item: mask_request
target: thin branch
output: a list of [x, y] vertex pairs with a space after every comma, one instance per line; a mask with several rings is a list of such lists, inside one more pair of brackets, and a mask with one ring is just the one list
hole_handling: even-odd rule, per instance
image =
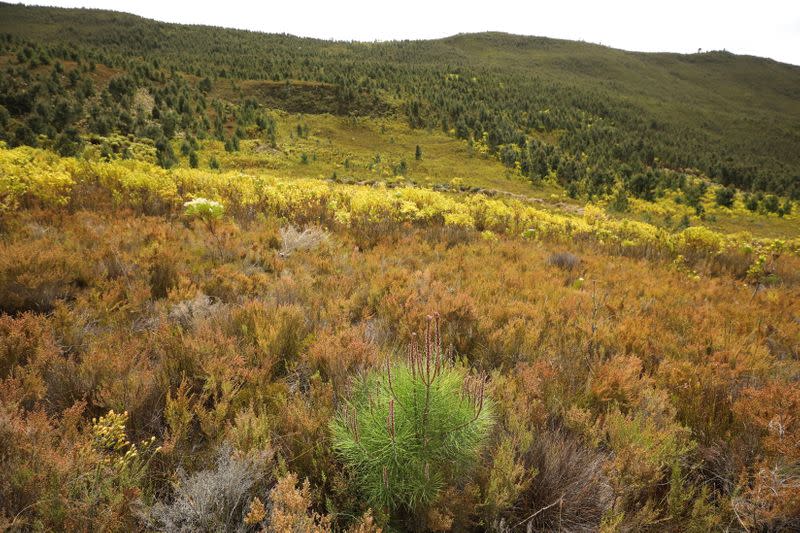
[[529, 521], [542, 512], [558, 504], [563, 502], [563, 493], [559, 498], [552, 503], [540, 509], [518, 523], [511, 529], [516, 528]]

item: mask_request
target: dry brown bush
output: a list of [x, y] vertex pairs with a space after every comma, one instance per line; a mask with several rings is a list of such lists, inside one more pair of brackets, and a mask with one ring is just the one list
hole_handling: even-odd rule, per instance
[[607, 459], [603, 454], [587, 447], [577, 438], [560, 429], [548, 429], [537, 435], [531, 449], [525, 456], [525, 463], [533, 478], [515, 504], [514, 520], [517, 527], [523, 526], [528, 531], [567, 531], [571, 532], [596, 531], [605, 512], [609, 510], [613, 501], [613, 492], [604, 470], [604, 465]]

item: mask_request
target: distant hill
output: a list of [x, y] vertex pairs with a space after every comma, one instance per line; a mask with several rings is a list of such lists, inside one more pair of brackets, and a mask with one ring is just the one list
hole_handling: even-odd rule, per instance
[[[58, 136], [72, 124], [80, 131], [119, 131], [155, 139], [181, 130], [206, 131], [223, 136], [232, 124], [213, 124], [223, 110], [211, 110], [214, 100], [241, 107], [249, 98], [252, 106], [340, 114], [397, 115], [414, 127], [441, 128], [456, 136], [484, 143], [501, 161], [535, 180], [551, 172], [575, 194], [607, 194], [620, 182], [631, 194], [645, 198], [670, 185], [664, 169], [697, 169], [721, 184], [800, 197], [800, 68], [766, 59], [715, 52], [686, 55], [627, 52], [593, 44], [498, 33], [464, 34], [438, 40], [373, 43], [337, 42], [228, 29], [160, 23], [128, 14], [97, 10], [48, 8], [0, 4], [0, 34], [4, 34], [0, 63], [5, 72], [0, 87], [0, 103], [7, 109], [3, 135], [13, 144], [29, 144], [36, 135]], [[83, 69], [95, 87], [91, 95], [73, 98], [78, 82], [65, 81], [63, 93], [40, 88], [33, 95], [23, 69], [56, 81], [46, 67], [56, 62], [95, 66]], [[116, 105], [132, 98], [140, 87], [154, 95], [160, 132]], [[63, 104], [71, 110], [52, 129], [46, 126], [54, 121], [47, 109], [58, 105], [54, 94], [82, 105]], [[119, 80], [105, 103], [101, 97], [113, 79]], [[165, 114], [176, 124], [161, 124]]]

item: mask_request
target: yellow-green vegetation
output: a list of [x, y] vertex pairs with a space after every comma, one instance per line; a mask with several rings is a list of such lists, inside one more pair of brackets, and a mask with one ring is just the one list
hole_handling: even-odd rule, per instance
[[[468, 143], [439, 131], [413, 130], [397, 119], [296, 114], [274, 111], [272, 116], [276, 123], [275, 145], [265, 139], [243, 140], [239, 152], [226, 152], [221, 141], [204, 142], [200, 157], [201, 166], [207, 167], [211, 157], [215, 158], [223, 169], [235, 169], [245, 171], [280, 170], [283, 177], [331, 178], [335, 175], [340, 181], [365, 182], [415, 183], [426, 186], [441, 184], [451, 186], [457, 190], [463, 188], [484, 188], [546, 198], [552, 195], [563, 197], [561, 188], [554, 185], [535, 188], [518, 172], [505, 168], [486, 153], [469, 147]], [[181, 158], [180, 166], [189, 167], [189, 160]], [[421, 150], [420, 158], [416, 158], [416, 146]], [[298, 136], [298, 126], [303, 132]]]
[[800, 239], [759, 239], [741, 232], [726, 235], [701, 226], [693, 226], [674, 233], [648, 223], [612, 217], [601, 207], [588, 205], [579, 213], [561, 212], [518, 199], [492, 198], [480, 193], [453, 194], [405, 184], [389, 188], [381, 181], [374, 186], [350, 185], [326, 180], [302, 178], [286, 179], [277, 171], [254, 172], [236, 171], [213, 172], [184, 168], [166, 170], [142, 161], [91, 162], [62, 158], [36, 148], [0, 149], [0, 170], [4, 175], [0, 188], [6, 219], [20, 206], [56, 207], [62, 205], [89, 205], [93, 202], [102, 202], [119, 208], [132, 207], [145, 213], [169, 212], [188, 199], [200, 196], [222, 201], [232, 213], [269, 212], [301, 222], [309, 216], [340, 226], [362, 228], [370, 237], [378, 238], [382, 233], [400, 230], [404, 224], [423, 226], [438, 225], [454, 229], [488, 231], [534, 239], [546, 237], [567, 240], [590, 238], [620, 253], [653, 257], [680, 254], [694, 259], [718, 254], [749, 255], [774, 243], [782, 251], [799, 253]]
[[[674, 192], [653, 202], [637, 199], [629, 199], [630, 207], [628, 212], [621, 215], [652, 223], [664, 227], [679, 227], [684, 220], [690, 224], [702, 225], [719, 232], [728, 234], [749, 233], [760, 237], [775, 238], [790, 238], [800, 236], [800, 214], [797, 210], [785, 215], [766, 212], [762, 210], [754, 212], [746, 208], [744, 194], [739, 194], [734, 198], [730, 207], [717, 205], [715, 194], [722, 187], [714, 185], [708, 188], [701, 198], [702, 214], [698, 216], [697, 209], [682, 202], [680, 194]], [[612, 199], [601, 203], [607, 206], [611, 205]]]
[[[209, 162], [214, 159], [222, 171], [238, 170], [246, 174], [268, 174], [282, 177], [325, 179], [343, 183], [384, 183], [390, 186], [415, 186], [467, 193], [478, 190], [531, 201], [543, 209], [558, 212], [579, 212], [586, 201], [571, 199], [554, 175], [533, 185], [516, 169], [506, 168], [485, 150], [437, 131], [413, 130], [395, 119], [295, 114], [273, 111], [276, 132], [274, 144], [266, 139], [243, 140], [237, 152], [226, 151], [222, 142], [205, 140], [197, 153], [201, 167], [209, 168]], [[784, 215], [767, 212], [763, 209], [752, 211], [745, 207], [745, 194], [736, 193], [731, 207], [719, 206], [714, 197], [721, 186], [709, 185], [697, 202], [701, 209], [687, 205], [682, 191], [668, 191], [661, 197], [652, 201], [630, 197], [625, 212], [615, 211], [613, 194], [596, 199], [593, 203], [606, 209], [613, 218], [641, 221], [674, 232], [691, 225], [700, 225], [724, 234], [749, 234], [757, 238], [793, 239], [800, 236], [800, 210], [796, 209]], [[128, 141], [133, 159], [156, 163], [155, 151], [146, 152], [140, 143]], [[177, 166], [184, 169], [191, 168], [189, 156], [178, 157]], [[84, 156], [90, 160], [102, 161], [98, 151], [89, 151]], [[183, 141], [177, 140], [173, 142], [176, 154]], [[422, 157], [415, 159], [415, 147], [420, 147]], [[710, 183], [707, 177], [698, 176], [695, 181]], [[121, 143], [112, 137], [109, 141]]]

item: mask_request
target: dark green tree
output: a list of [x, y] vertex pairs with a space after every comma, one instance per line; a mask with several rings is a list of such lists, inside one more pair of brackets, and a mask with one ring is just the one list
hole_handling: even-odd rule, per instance
[[163, 137], [156, 142], [156, 153], [157, 163], [163, 168], [167, 169], [172, 167], [178, 162], [171, 144], [167, 139]]
[[780, 210], [780, 205], [779, 200], [777, 196], [773, 194], [770, 194], [765, 197], [762, 205], [767, 212], [772, 213], [776, 213]]
[[204, 94], [208, 94], [212, 89], [212, 83], [211, 81], [207, 76], [200, 81], [198, 85], [198, 89]]
[[746, 193], [744, 200], [744, 205], [749, 211], [754, 212], [758, 210], [759, 204], [758, 198], [754, 195], [750, 193]]
[[65, 157], [74, 157], [80, 153], [83, 145], [83, 142], [78, 133], [77, 129], [73, 128], [69, 128], [58, 135], [55, 140], [54, 149], [61, 155]]
[[718, 205], [729, 208], [733, 206], [736, 192], [735, 188], [730, 186], [717, 189], [715, 196], [715, 200]]

